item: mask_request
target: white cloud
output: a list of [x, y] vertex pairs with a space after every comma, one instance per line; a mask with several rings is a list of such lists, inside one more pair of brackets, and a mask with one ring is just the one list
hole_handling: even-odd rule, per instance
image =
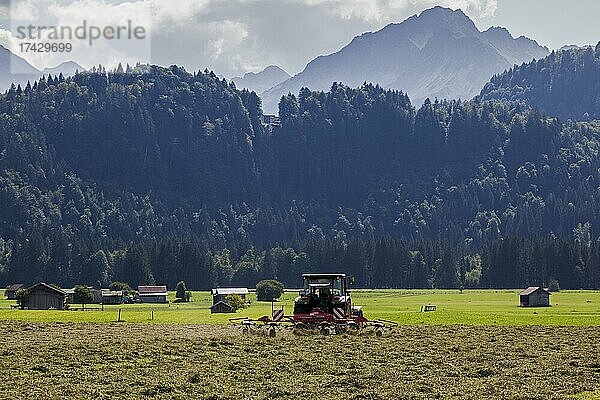
[[493, 16], [497, 8], [497, 0], [292, 0], [308, 6], [317, 6], [325, 10], [333, 11], [339, 16], [344, 19], [351, 19], [356, 18], [371, 22], [381, 22], [396, 21], [399, 15], [406, 16], [406, 13], [414, 13], [438, 5], [455, 9], [461, 9], [467, 13], [475, 17], [482, 17]]
[[[112, 3], [102, 0], [75, 0], [68, 3], [57, 0], [26, 0], [18, 3], [13, 1], [11, 7], [12, 36], [4, 31], [2, 40], [10, 46], [11, 50], [28, 61], [39, 69], [50, 66], [54, 66], [66, 61], [73, 60], [87, 67], [101, 63], [110, 67], [120, 62], [151, 62], [152, 11], [149, 0], [142, 0], [118, 3]], [[40, 38], [19, 38], [17, 34], [17, 26], [26, 27], [30, 24], [36, 26], [48, 26], [69, 28], [74, 36], [78, 30], [86, 32], [88, 40], [67, 39], [63, 35], [64, 41], [48, 41], [48, 31]], [[21, 52], [17, 44], [26, 42], [68, 43], [72, 45], [72, 52]], [[109, 27], [117, 28], [131, 26], [131, 30], [121, 30], [121, 40], [115, 39], [98, 38], [90, 45], [89, 38], [92, 33], [90, 29], [96, 29], [96, 34], [100, 34], [100, 30]], [[142, 27], [145, 39], [131, 39], [129, 34], [135, 27]]]
[[241, 22], [227, 21], [217, 23], [213, 22], [207, 25], [203, 30], [206, 35], [211, 38], [208, 43], [205, 53], [205, 55], [214, 61], [217, 60], [224, 55], [229, 56], [237, 47], [241, 45], [244, 40], [248, 35], [248, 33], [244, 25]]
[[30, 21], [34, 21], [38, 17], [41, 3], [41, 1], [37, 0], [23, 0], [19, 1], [11, 1], [10, 6], [10, 11], [9, 13], [11, 20], [16, 20], [26, 22]]
[[9, 50], [14, 53], [18, 52], [18, 44], [17, 42], [10, 31], [6, 29], [0, 29], [0, 44]]
[[210, 5], [221, 1], [223, 0], [173, 0], [169, 1], [161, 0], [145, 0], [151, 3], [153, 18], [155, 24], [160, 25], [161, 28], [167, 28], [171, 25], [186, 23], [192, 23], [197, 16], [202, 14]]

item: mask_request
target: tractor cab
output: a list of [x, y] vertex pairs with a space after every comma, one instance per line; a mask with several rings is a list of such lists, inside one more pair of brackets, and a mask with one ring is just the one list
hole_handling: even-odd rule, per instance
[[341, 309], [346, 313], [351, 309], [351, 301], [349, 291], [347, 290], [348, 278], [345, 274], [303, 274], [303, 288], [299, 296], [295, 299], [294, 312], [295, 315], [302, 314], [308, 314], [312, 312], [316, 309], [329, 314], [333, 313], [334, 308]]

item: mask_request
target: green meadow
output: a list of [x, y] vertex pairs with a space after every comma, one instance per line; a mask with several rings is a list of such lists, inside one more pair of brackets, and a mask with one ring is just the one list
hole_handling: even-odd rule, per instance
[[[487, 326], [600, 326], [600, 292], [584, 291], [562, 291], [551, 296], [551, 308], [518, 308], [518, 290], [466, 290], [462, 293], [456, 290], [356, 290], [352, 293], [354, 304], [362, 306], [366, 317], [370, 319], [386, 319], [405, 325], [464, 325]], [[170, 293], [170, 303], [157, 305], [137, 304], [111, 306], [87, 305], [85, 311], [81, 311], [81, 305], [71, 305], [76, 310], [60, 311], [54, 310], [46, 311], [18, 310], [10, 307], [16, 302], [0, 299], [0, 321], [57, 322], [85, 322], [108, 323], [117, 321], [119, 308], [122, 320], [133, 323], [184, 324], [227, 324], [230, 318], [247, 316], [253, 318], [271, 314], [271, 303], [257, 302], [253, 293], [248, 296], [252, 303], [249, 307], [234, 314], [211, 314], [209, 308], [213, 301], [209, 292], [194, 292], [191, 303], [175, 303], [174, 293]], [[284, 307], [286, 314], [291, 314], [295, 292], [288, 292], [273, 306], [277, 308]], [[425, 313], [420, 311], [421, 307], [429, 304], [437, 306], [437, 311]]]
[[[0, 367], [11, 378], [0, 380], [0, 399], [31, 398], [46, 400], [70, 398], [85, 399], [197, 399], [214, 400], [255, 399], [259, 400], [304, 398], [373, 400], [402, 399], [428, 400], [435, 399], [495, 400], [499, 399], [582, 400], [600, 400], [600, 292], [568, 291], [552, 294], [550, 308], [518, 308], [518, 290], [452, 291], [430, 290], [354, 290], [354, 303], [363, 306], [367, 318], [395, 320], [401, 325], [379, 337], [367, 332], [354, 335], [297, 335], [286, 329], [272, 339], [263, 332], [247, 335], [228, 324], [231, 317], [259, 317], [271, 313], [271, 303], [257, 302], [251, 293], [252, 306], [235, 314], [210, 315], [212, 300], [209, 292], [194, 292], [191, 303], [175, 303], [171, 292], [169, 305], [153, 305], [87, 306], [85, 311], [33, 311], [12, 309], [13, 302], [0, 300]], [[274, 307], [284, 307], [290, 314], [295, 293], [289, 292]], [[419, 310], [427, 304], [436, 305], [438, 311], [425, 313]], [[115, 323], [119, 308], [124, 323]]]

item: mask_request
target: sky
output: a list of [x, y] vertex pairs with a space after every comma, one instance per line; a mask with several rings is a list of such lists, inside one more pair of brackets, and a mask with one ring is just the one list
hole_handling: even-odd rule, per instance
[[[552, 49], [571, 44], [596, 44], [600, 39], [597, 18], [600, 14], [600, 0], [118, 0], [4, 0], [0, 0], [0, 43], [39, 68], [54, 66], [65, 60], [73, 60], [87, 68], [100, 63], [113, 67], [120, 61], [124, 63], [147, 62], [163, 65], [178, 64], [189, 70], [210, 69], [225, 77], [239, 76], [246, 72], [257, 72], [270, 65], [278, 65], [292, 75], [301, 71], [309, 61], [318, 56], [335, 52], [351, 41], [353, 37], [368, 31], [376, 31], [393, 22], [399, 22], [428, 8], [439, 5], [455, 9], [460, 8], [483, 30], [491, 26], [505, 26], [515, 37], [525, 35]], [[144, 40], [97, 40], [91, 45], [84, 41], [69, 53], [52, 52], [46, 53], [24, 52], [17, 37], [17, 28], [29, 25], [40, 26], [78, 27], [84, 22], [101, 28], [121, 26], [132, 20], [133, 27], [144, 27]]]

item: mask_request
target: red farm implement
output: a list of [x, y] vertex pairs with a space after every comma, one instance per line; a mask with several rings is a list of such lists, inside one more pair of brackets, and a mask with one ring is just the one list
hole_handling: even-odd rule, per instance
[[231, 322], [241, 327], [242, 332], [246, 333], [262, 331], [266, 330], [271, 337], [276, 336], [278, 330], [291, 329], [297, 334], [318, 332], [324, 335], [348, 333], [371, 332], [380, 337], [384, 332], [398, 325], [394, 322], [383, 320], [369, 320], [364, 317], [361, 307], [354, 306], [348, 288], [349, 277], [343, 274], [303, 274], [303, 280], [304, 284], [299, 296], [295, 299], [293, 315], [285, 315], [283, 308], [279, 309], [272, 309], [272, 315], [253, 320], [249, 318], [238, 318], [230, 319]]

